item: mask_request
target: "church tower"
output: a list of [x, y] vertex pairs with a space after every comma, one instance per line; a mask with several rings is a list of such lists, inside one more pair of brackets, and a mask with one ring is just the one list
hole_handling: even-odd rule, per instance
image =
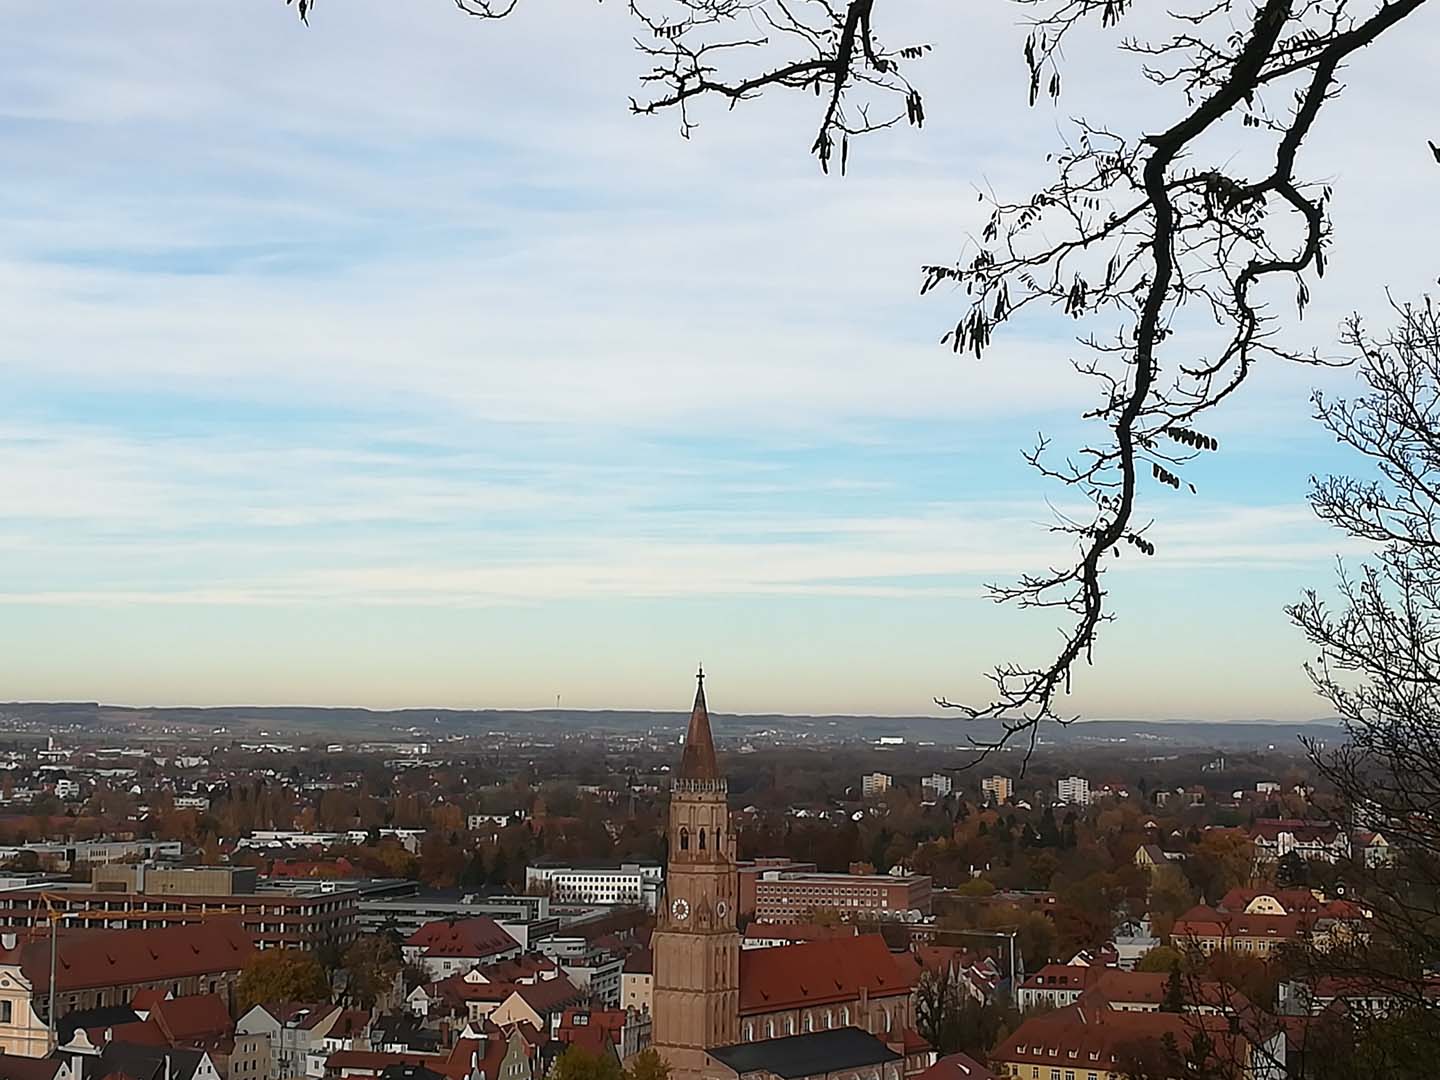
[[729, 828], [726, 781], [719, 772], [704, 694], [703, 669], [697, 676], [697, 689], [680, 768], [673, 781], [668, 822], [668, 860], [664, 899], [652, 940], [654, 970], [652, 1043], [671, 1065], [675, 1080], [695, 1080], [705, 1074], [706, 1049], [739, 1042], [739, 936], [736, 929], [737, 876], [735, 840]]

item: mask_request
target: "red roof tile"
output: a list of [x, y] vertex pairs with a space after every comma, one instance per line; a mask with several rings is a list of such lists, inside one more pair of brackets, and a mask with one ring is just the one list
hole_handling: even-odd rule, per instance
[[740, 958], [740, 1014], [768, 1012], [783, 1008], [856, 1000], [863, 985], [871, 998], [908, 993], [915, 980], [897, 961], [879, 934], [868, 934], [852, 939], [838, 939], [764, 949], [742, 950]]

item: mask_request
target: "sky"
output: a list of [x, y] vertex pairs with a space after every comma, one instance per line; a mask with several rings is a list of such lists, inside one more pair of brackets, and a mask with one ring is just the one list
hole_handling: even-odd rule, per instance
[[[1177, 107], [1097, 30], [1071, 45], [1061, 105], [1026, 108], [1020, 8], [915, 0], [895, 9], [885, 36], [935, 44], [911, 75], [927, 96], [927, 123], [857, 142], [846, 178], [822, 175], [808, 152], [819, 113], [805, 94], [701, 111], [698, 131], [682, 140], [673, 117], [632, 118], [625, 107], [642, 69], [623, 4], [530, 0], [501, 24], [464, 19], [446, 0], [321, 0], [307, 29], [277, 0], [222, 5], [146, 0], [86, 7], [0, 0], [0, 372], [0, 698], [172, 704], [258, 703], [684, 709], [700, 661], [716, 712], [931, 713], [933, 695], [976, 701], [995, 662], [1040, 658], [1059, 641], [1053, 617], [994, 606], [983, 587], [1066, 557], [1048, 527], [1064, 498], [1021, 462], [1039, 431], [1074, 446], [1092, 389], [1069, 373], [1074, 327], [1044, 316], [1010, 326], [980, 363], [938, 345], [964, 298], [918, 292], [922, 263], [953, 261], [984, 223], [978, 190], [1021, 196], [1049, 178], [1045, 158], [1079, 115], [1151, 131]], [[1311, 387], [1353, 392], [1353, 375], [1271, 365], [1209, 427], [1223, 451], [1192, 470], [1199, 494], [1145, 490], [1157, 557], [1123, 560], [1107, 581], [1116, 615], [1068, 704], [1089, 717], [1291, 719], [1325, 715], [1301, 670], [1307, 651], [1281, 610], [1307, 585], [1328, 586], [1337, 554], [1362, 555], [1312, 520], [1304, 500], [1309, 475], [1354, 467], [1308, 418]], [[1304, 174], [1334, 183], [1335, 248], [1295, 339], [1333, 353], [1340, 319], [1355, 309], [1384, 324], [1387, 288], [1411, 297], [1434, 285], [1435, 187], [1426, 49], [1440, 27], [1424, 8], [1404, 35], [1361, 55], [1309, 144]]]

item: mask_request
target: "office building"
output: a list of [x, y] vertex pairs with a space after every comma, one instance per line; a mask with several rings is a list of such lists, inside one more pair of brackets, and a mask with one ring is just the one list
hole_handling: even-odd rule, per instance
[[640, 859], [620, 861], [594, 859], [576, 860], [542, 859], [526, 868], [526, 890], [546, 890], [555, 904], [585, 904], [637, 906], [651, 912], [656, 911], [664, 879], [664, 869], [657, 861]]
[[760, 922], [809, 922], [818, 911], [837, 912], [843, 917], [868, 916], [899, 917], [913, 911], [925, 916], [931, 913], [931, 878], [923, 875], [840, 874], [776, 870], [762, 873], [755, 882], [755, 919]]

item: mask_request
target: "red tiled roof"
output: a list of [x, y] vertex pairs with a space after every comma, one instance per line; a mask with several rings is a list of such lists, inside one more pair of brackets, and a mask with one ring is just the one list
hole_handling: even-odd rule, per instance
[[799, 1006], [855, 1000], [864, 986], [870, 998], [909, 993], [915, 978], [900, 965], [879, 934], [866, 934], [853, 939], [837, 939], [763, 949], [742, 950], [740, 957], [740, 1013], [760, 1013]]
[[[147, 929], [62, 931], [56, 944], [56, 985], [62, 991], [115, 987], [240, 971], [254, 951], [253, 940], [237, 919], [216, 919], [201, 923]], [[49, 990], [50, 944], [47, 937], [20, 945], [3, 958], [9, 962], [18, 962], [26, 978], [37, 993]]]
[[993, 1063], [1023, 1064], [1101, 1072], [1121, 1072], [1137, 1057], [1159, 1050], [1168, 1034], [1182, 1048], [1191, 1046], [1194, 1036], [1202, 1033], [1208, 1038], [1216, 1058], [1227, 1063], [1248, 1061], [1249, 1046], [1244, 1035], [1231, 1033], [1226, 1017], [1207, 1015], [1125, 1011], [1076, 1005], [1027, 1019], [989, 1055]]
[[150, 1020], [156, 1022], [172, 1043], [180, 1044], [223, 1037], [232, 1033], [233, 1025], [227, 1006], [218, 995], [204, 994], [163, 1000], [155, 1004], [150, 1014]]
[[1021, 989], [1042, 990], [1066, 990], [1083, 991], [1099, 979], [1106, 969], [1085, 965], [1068, 965], [1051, 963], [1044, 966], [1027, 977], [1021, 984]]
[[1309, 913], [1282, 915], [1250, 915], [1219, 911], [1200, 904], [1177, 918], [1172, 928], [1172, 937], [1219, 938], [1227, 937], [1254, 940], [1293, 941], [1301, 938], [1313, 928], [1316, 917]]
[[405, 942], [407, 946], [421, 948], [424, 956], [480, 959], [515, 950], [519, 947], [518, 942], [501, 928], [494, 920], [485, 915], [457, 920], [438, 920], [427, 923], [414, 932]]
[[168, 991], [161, 989], [147, 988], [136, 991], [131, 997], [131, 1008], [137, 1011], [147, 1011], [160, 1001], [167, 997]]
[[1311, 891], [1304, 889], [1273, 889], [1249, 887], [1235, 887], [1226, 893], [1217, 906], [1218, 910], [1232, 912], [1243, 912], [1246, 907], [1258, 897], [1267, 896], [1276, 900], [1288, 914], [1308, 911], [1313, 912], [1321, 911], [1325, 905]]
[[398, 1053], [362, 1050], [339, 1050], [330, 1054], [326, 1060], [326, 1072], [372, 1072], [378, 1075], [383, 1069], [393, 1065], [410, 1065], [428, 1068], [437, 1072], [444, 1072], [450, 1063], [444, 1055], [417, 1053]]
[[858, 936], [858, 928], [853, 924], [843, 924], [832, 926], [804, 923], [787, 924], [769, 923], [750, 923], [741, 936], [751, 941], [782, 940], [792, 943], [799, 943], [836, 938], [846, 938]]

